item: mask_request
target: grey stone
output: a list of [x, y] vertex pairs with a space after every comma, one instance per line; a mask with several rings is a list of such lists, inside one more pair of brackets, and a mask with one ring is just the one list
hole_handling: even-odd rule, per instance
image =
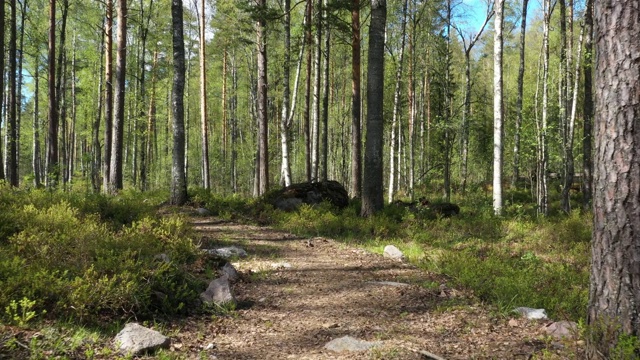
[[280, 262], [276, 263], [272, 263], [271, 266], [274, 269], [289, 269], [293, 266], [289, 263], [285, 262]]
[[164, 253], [162, 253], [155, 256], [154, 255], [154, 260], [161, 262], [167, 263], [171, 262], [171, 261], [170, 257], [166, 254]]
[[544, 327], [542, 330], [557, 340], [568, 339], [572, 339], [577, 337], [578, 331], [577, 327], [577, 323], [569, 321], [557, 321], [559, 322], [554, 322]]
[[220, 267], [220, 271], [223, 276], [226, 275], [230, 282], [234, 282], [238, 280], [240, 277], [238, 272], [235, 268], [231, 263], [226, 263], [221, 269]]
[[385, 286], [400, 287], [410, 286], [408, 285], [410, 284], [397, 282], [389, 281], [369, 281], [368, 284]]
[[160, 348], [168, 348], [170, 344], [170, 338], [169, 338], [154, 330], [142, 326], [136, 323], [129, 323], [115, 336], [114, 343], [123, 354], [132, 355], [138, 355], [152, 352]]
[[227, 259], [235, 257], [247, 257], [248, 253], [243, 249], [236, 246], [231, 246], [227, 247], [213, 249], [202, 249], [205, 253]]
[[200, 216], [211, 216], [212, 214], [213, 213], [209, 210], [205, 208], [198, 208], [197, 210], [196, 208], [196, 213]]
[[393, 245], [386, 245], [384, 249], [383, 256], [389, 258], [400, 260], [404, 259], [404, 254], [398, 248]]
[[346, 352], [365, 351], [374, 347], [382, 344], [381, 341], [370, 342], [357, 339], [350, 336], [346, 336], [334, 339], [326, 344], [325, 344], [324, 348], [335, 352]]
[[543, 320], [548, 319], [545, 309], [536, 309], [525, 307], [519, 307], [512, 310], [515, 312], [520, 314], [526, 318], [532, 320]]
[[226, 304], [237, 304], [237, 300], [235, 298], [232, 293], [228, 276], [224, 275], [220, 277], [211, 281], [206, 291], [200, 294], [200, 297], [203, 302], [207, 304], [225, 305]]

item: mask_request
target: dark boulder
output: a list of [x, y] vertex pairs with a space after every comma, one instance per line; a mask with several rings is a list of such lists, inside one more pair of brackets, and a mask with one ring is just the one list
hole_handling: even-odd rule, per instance
[[432, 203], [425, 199], [421, 197], [420, 202], [423, 208], [431, 211], [440, 216], [445, 217], [449, 217], [460, 214], [460, 207], [455, 204], [446, 202], [436, 203]]
[[271, 204], [276, 208], [285, 211], [291, 211], [295, 210], [302, 204], [314, 205], [326, 201], [339, 208], [344, 208], [348, 206], [349, 202], [349, 195], [343, 185], [336, 181], [325, 181], [321, 182], [309, 182], [294, 184], [271, 193], [267, 200]]

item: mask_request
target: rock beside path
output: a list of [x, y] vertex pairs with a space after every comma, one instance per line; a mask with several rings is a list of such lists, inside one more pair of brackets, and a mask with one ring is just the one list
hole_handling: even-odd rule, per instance
[[136, 356], [137, 355], [153, 352], [160, 348], [168, 348], [170, 344], [170, 339], [157, 331], [144, 327], [136, 323], [128, 323], [115, 337], [114, 342], [119, 350], [124, 354]]
[[384, 247], [383, 256], [389, 258], [398, 260], [402, 260], [404, 259], [404, 255], [396, 246], [392, 245], [388, 245]]
[[217, 256], [226, 259], [235, 258], [233, 257], [243, 258], [248, 256], [248, 253], [243, 249], [236, 246], [231, 246], [227, 247], [213, 249], [202, 249], [206, 254]]
[[559, 322], [554, 322], [544, 327], [543, 331], [551, 336], [557, 340], [561, 340], [566, 338], [571, 339], [576, 338], [578, 333], [577, 323], [569, 321], [557, 321]]
[[340, 338], [337, 338], [325, 344], [324, 348], [331, 351], [338, 352], [350, 352], [365, 351], [382, 344], [381, 340], [372, 342], [360, 340], [349, 336], [345, 336]]
[[200, 294], [201, 300], [206, 304], [215, 304], [221, 306], [231, 304], [236, 306], [237, 302], [232, 292], [228, 275], [224, 275], [211, 281], [206, 291]]
[[536, 309], [525, 307], [518, 307], [513, 310], [513, 311], [520, 314], [526, 318], [530, 320], [544, 320], [548, 319], [545, 309]]

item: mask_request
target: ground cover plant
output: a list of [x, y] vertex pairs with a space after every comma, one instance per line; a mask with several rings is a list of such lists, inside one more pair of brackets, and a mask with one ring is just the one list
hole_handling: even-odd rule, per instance
[[[35, 318], [63, 318], [81, 323], [96, 324], [108, 319], [117, 320], [131, 318], [144, 319], [159, 315], [172, 315], [186, 312], [189, 304], [196, 300], [202, 284], [187, 273], [187, 266], [193, 261], [197, 247], [191, 235], [189, 225], [179, 216], [157, 218], [153, 210], [158, 203], [152, 194], [125, 193], [117, 197], [106, 197], [102, 195], [55, 192], [41, 190], [23, 191], [0, 187], [0, 213], [3, 217], [0, 238], [0, 306], [4, 323], [21, 325]], [[161, 253], [172, 261], [162, 261]]]

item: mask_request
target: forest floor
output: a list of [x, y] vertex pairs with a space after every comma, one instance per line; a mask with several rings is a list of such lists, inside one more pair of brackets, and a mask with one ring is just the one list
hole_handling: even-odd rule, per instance
[[[445, 359], [554, 359], [577, 358], [581, 342], [569, 341], [560, 343], [550, 340], [541, 329], [549, 322], [527, 320], [523, 318], [506, 316], [493, 307], [481, 303], [471, 294], [447, 287], [447, 278], [426, 272], [412, 265], [324, 238], [303, 238], [267, 227], [241, 224], [214, 217], [193, 217], [192, 221], [205, 249], [235, 245], [247, 250], [249, 257], [231, 261], [242, 274], [242, 279], [232, 287], [239, 304], [229, 315], [191, 317], [174, 321], [165, 330], [172, 339], [171, 352], [185, 358], [237, 359], [429, 359], [425, 351]], [[380, 342], [374, 349], [358, 352], [335, 352], [323, 348], [327, 342], [346, 335], [362, 340]]]

